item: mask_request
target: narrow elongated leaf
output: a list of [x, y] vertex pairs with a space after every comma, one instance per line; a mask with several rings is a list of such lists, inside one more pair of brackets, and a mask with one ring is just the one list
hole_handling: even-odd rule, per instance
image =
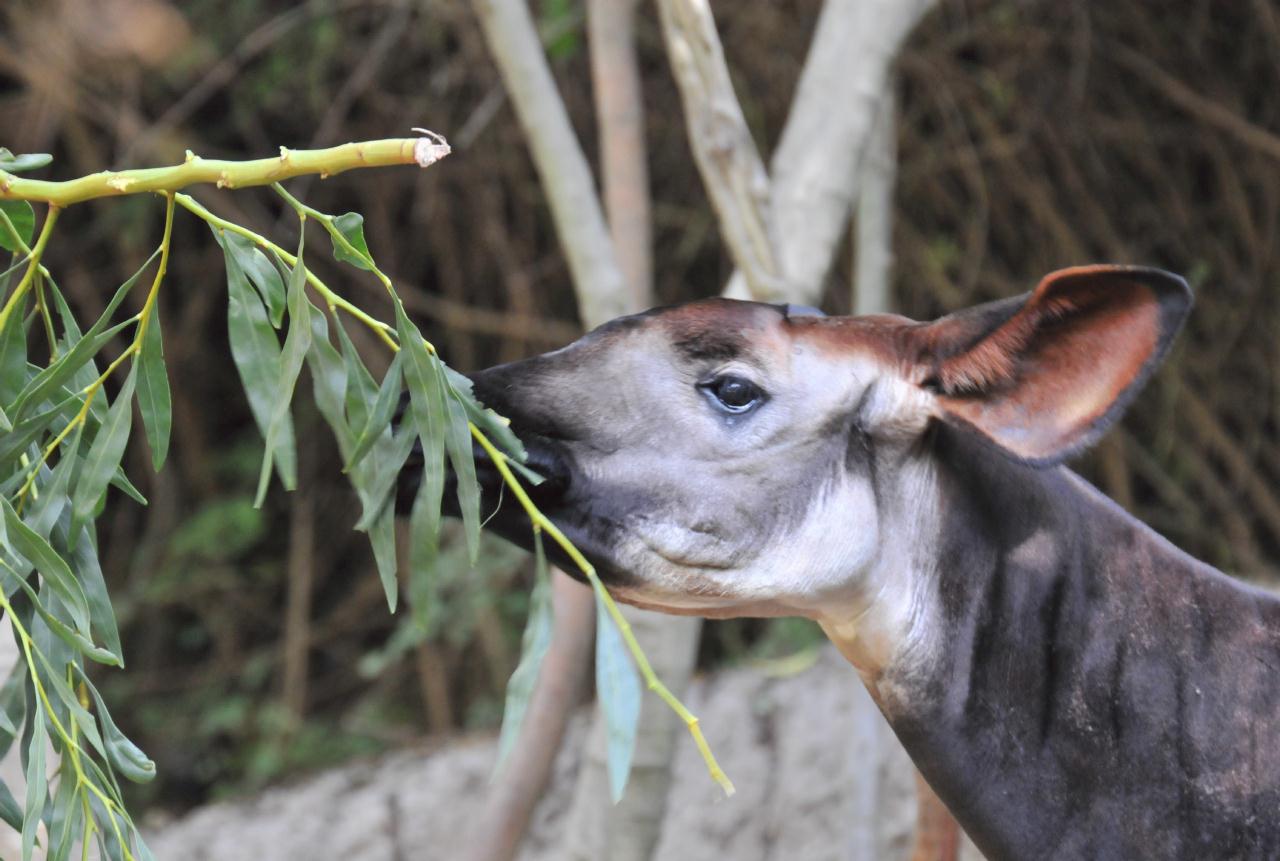
[[443, 487], [443, 470], [438, 483], [428, 481], [426, 471], [410, 512], [409, 595], [413, 618], [422, 631], [427, 631], [431, 609], [434, 605], [438, 579], [437, 564], [439, 549], [438, 539], [440, 516], [439, 502]]
[[47, 541], [24, 523], [5, 497], [0, 497], [0, 507], [3, 511], [6, 529], [13, 548], [36, 567], [44, 581], [65, 603], [78, 631], [87, 635], [89, 631], [89, 617], [86, 597], [80, 583], [76, 580], [67, 564], [54, 550]]
[[607, 763], [612, 801], [616, 803], [620, 800], [629, 776], [634, 749], [640, 710], [641, 687], [638, 675], [619, 630], [607, 611], [603, 600], [597, 595], [597, 623], [595, 671], [598, 702], [605, 720]]
[[21, 833], [23, 822], [23, 812], [7, 785], [0, 781], [0, 819], [16, 831]]
[[172, 420], [171, 395], [164, 356], [159, 307], [154, 307], [152, 311], [137, 360], [139, 375], [137, 387], [138, 404], [152, 458], [153, 469], [158, 472], [166, 459], [170, 438]]
[[119, 393], [109, 410], [105, 421], [98, 431], [85, 457], [72, 497], [72, 537], [78, 536], [78, 525], [88, 522], [120, 463], [127, 442], [132, 420], [132, 400], [136, 382], [137, 366], [133, 365]]
[[[6, 755], [18, 733], [18, 726], [22, 720], [26, 706], [25, 693], [28, 669], [24, 660], [17, 661], [4, 685], [0, 690], [0, 756]], [[19, 654], [21, 654], [21, 647], [17, 645], [16, 631], [13, 635]]]
[[120, 667], [124, 666], [123, 653], [117, 623], [98, 558], [96, 537], [93, 524], [87, 524], [86, 534], [75, 541], [67, 542], [76, 549], [71, 552], [69, 561], [72, 569], [83, 589], [86, 597], [92, 629]]
[[549, 578], [541, 533], [535, 530], [535, 584], [531, 595], [529, 613], [522, 639], [521, 658], [507, 685], [495, 774], [501, 770], [519, 735], [520, 728], [544, 658], [550, 643], [553, 627], [553, 617]]
[[438, 550], [440, 510], [444, 486], [444, 453], [448, 419], [441, 376], [436, 370], [432, 358], [427, 352], [420, 332], [408, 319], [402, 305], [396, 303], [397, 326], [402, 351], [407, 353], [405, 376], [410, 394], [410, 410], [421, 445], [423, 461], [421, 483], [410, 514], [410, 593], [415, 617], [424, 624], [434, 587], [434, 568]]
[[471, 421], [501, 450], [522, 462], [526, 459], [526, 453], [522, 443], [510, 428], [509, 421], [492, 410], [485, 407], [476, 399], [471, 381], [464, 375], [451, 368], [444, 366], [448, 383], [457, 394], [459, 402], [463, 404]]
[[52, 155], [45, 153], [14, 154], [6, 148], [0, 148], [0, 169], [9, 173], [18, 173], [38, 169], [46, 166], [51, 163], [53, 159]]
[[[69, 394], [79, 395], [98, 375], [92, 359], [111, 339], [133, 323], [124, 321], [103, 331], [86, 335], [63, 353], [59, 359], [30, 378], [10, 409], [10, 417], [17, 427], [31, 411], [45, 403], [47, 399], [59, 399]], [[90, 412], [95, 420], [101, 420], [102, 410]]]
[[332, 224], [355, 250], [356, 254], [351, 253], [332, 237], [334, 257], [340, 261], [346, 262], [365, 271], [371, 269], [372, 261], [363, 232], [363, 216], [358, 213], [351, 212], [335, 217]]
[[0, 437], [0, 469], [7, 469], [11, 462], [19, 458], [26, 453], [32, 442], [39, 438], [56, 421], [61, 417], [69, 418], [73, 408], [78, 409], [82, 400], [74, 396], [69, 396], [47, 409], [16, 424], [12, 431]]
[[49, 627], [51, 631], [68, 645], [99, 663], [119, 667], [119, 660], [109, 651], [96, 646], [88, 637], [77, 632], [57, 618], [40, 600], [36, 592], [27, 581], [6, 565], [0, 563], [0, 570], [9, 581], [14, 581], [17, 586], [25, 592], [33, 607]]
[[340, 323], [334, 326], [338, 334], [342, 356], [347, 372], [346, 409], [350, 428], [361, 429], [367, 424], [369, 407], [375, 400], [378, 385], [362, 362], [356, 349], [343, 327]]
[[77, 801], [77, 783], [72, 774], [62, 773], [59, 777], [58, 789], [47, 811], [46, 822], [51, 847], [46, 861], [67, 861], [76, 841], [81, 835], [84, 812], [84, 806]]
[[83, 670], [77, 667], [81, 682], [92, 696], [96, 708], [98, 720], [102, 727], [107, 757], [112, 766], [128, 779], [136, 783], [144, 783], [153, 780], [156, 773], [155, 764], [149, 757], [119, 730], [97, 689], [91, 682]]
[[[313, 384], [313, 394], [319, 411], [333, 431], [343, 458], [348, 458], [354, 444], [353, 434], [345, 418], [345, 406], [348, 372], [343, 359], [330, 343], [325, 313], [314, 307], [309, 312], [312, 327], [311, 346], [306, 357]], [[335, 325], [340, 327], [335, 318]]]
[[226, 247], [235, 258], [241, 269], [259, 293], [268, 311], [270, 321], [275, 328], [279, 329], [282, 323], [287, 301], [285, 284], [275, 266], [252, 241], [233, 232], [224, 232]]
[[383, 436], [369, 454], [351, 474], [353, 484], [362, 502], [362, 516], [355, 526], [359, 530], [369, 530], [376, 519], [391, 502], [392, 492], [400, 473], [413, 450], [416, 434], [413, 429], [407, 427], [392, 435], [390, 428], [385, 429]]
[[70, 379], [101, 350], [107, 341], [125, 327], [134, 324], [129, 320], [109, 327], [112, 315], [159, 253], [158, 249], [139, 269], [116, 290], [102, 314], [84, 334], [80, 336], [72, 314], [57, 288], [52, 291], [63, 326], [73, 344], [70, 350], [27, 383], [15, 402], [9, 416], [16, 423], [24, 417], [26, 409], [38, 406], [54, 389]]
[[45, 765], [45, 749], [47, 741], [44, 715], [37, 709], [34, 719], [32, 735], [28, 747], [26, 780], [27, 784], [25, 810], [21, 832], [23, 861], [30, 861], [34, 849], [38, 827], [48, 794], [47, 777]]
[[27, 522], [35, 532], [47, 539], [69, 502], [71, 479], [75, 470], [85, 425], [82, 423], [62, 444], [59, 451], [59, 461], [47, 482], [41, 486], [39, 498], [31, 508]]
[[[238, 263], [225, 244], [220, 232], [215, 228], [214, 235], [223, 246], [229, 295], [228, 323], [231, 351], [256, 423], [265, 439], [270, 424], [274, 406], [273, 400], [281, 372], [281, 355], [279, 343], [260, 299], [255, 295]], [[291, 490], [296, 484], [296, 461], [292, 423], [287, 413], [278, 432], [278, 443], [273, 455], [274, 464], [285, 487]]]
[[395, 515], [394, 506], [386, 505], [374, 521], [368, 532], [380, 580], [384, 589], [390, 613], [396, 612], [398, 601], [398, 587], [395, 530]]
[[472, 441], [466, 412], [461, 404], [453, 397], [445, 393], [446, 382], [440, 369], [440, 362], [436, 363], [439, 382], [448, 413], [448, 426], [446, 434], [446, 446], [455, 476], [457, 497], [464, 524], [464, 529], [470, 562], [474, 565], [478, 556], [481, 524], [480, 511], [480, 493], [472, 451]]
[[34, 211], [29, 202], [14, 200], [0, 200], [0, 210], [8, 219], [8, 226], [0, 219], [0, 248], [16, 253], [20, 252], [20, 246], [9, 229], [10, 224], [26, 246], [30, 247], [34, 234], [34, 226], [35, 220]]
[[303, 261], [304, 230], [297, 254], [297, 262], [291, 274], [288, 290], [288, 303], [290, 323], [282, 354], [278, 378], [273, 396], [273, 406], [265, 438], [265, 450], [254, 507], [260, 507], [265, 497], [272, 466], [273, 455], [289, 412], [297, 379], [310, 347], [312, 331], [309, 317], [312, 307], [305, 294], [306, 270]]
[[132, 483], [125, 474], [122, 466], [118, 466], [110, 479], [110, 485], [120, 490], [131, 499], [140, 505], [145, 506], [149, 504], [147, 499]]
[[388, 368], [369, 413], [367, 423], [363, 428], [347, 463], [344, 469], [348, 471], [361, 461], [389, 424], [400, 399], [402, 376], [402, 364], [406, 351], [402, 350], [396, 354]]
[[0, 333], [0, 404], [7, 405], [12, 403], [27, 382], [27, 348], [24, 323], [25, 311], [28, 301], [25, 297], [14, 308]]

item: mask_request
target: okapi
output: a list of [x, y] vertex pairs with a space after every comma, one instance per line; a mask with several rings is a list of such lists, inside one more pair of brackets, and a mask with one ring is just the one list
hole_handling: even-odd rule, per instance
[[[895, 316], [800, 317], [779, 306], [714, 298], [618, 319], [560, 350], [482, 371], [473, 377], [477, 397], [507, 417], [547, 481], [532, 490], [537, 504], [592, 561], [616, 598], [641, 607], [711, 617], [798, 615], [815, 619], [856, 670], [925, 779], [988, 858], [1280, 858], [1280, 601], [1190, 557], [1061, 465], [1111, 426], [1166, 355], [1193, 302], [1183, 279], [1148, 267], [1095, 266], [1053, 272], [1031, 293], [922, 323]], [[491, 469], [480, 469], [498, 530], [527, 544], [528, 527]]]

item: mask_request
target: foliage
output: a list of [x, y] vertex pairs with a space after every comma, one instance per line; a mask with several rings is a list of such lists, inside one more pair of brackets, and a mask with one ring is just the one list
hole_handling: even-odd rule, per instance
[[[24, 657], [0, 694], [0, 744], [7, 748], [20, 732], [29, 781], [24, 805], [0, 784], [0, 817], [22, 833], [24, 859], [32, 856], [39, 822], [48, 830], [51, 858], [67, 858], [75, 843], [96, 839], [106, 858], [150, 858], [126, 808], [116, 775], [138, 782], [152, 779], [156, 767], [117, 727], [87, 672], [87, 660], [122, 667], [121, 644], [97, 553], [96, 527], [110, 485], [145, 505], [120, 466], [136, 409], [157, 471], [169, 450], [172, 402], [157, 302], [170, 259], [175, 208], [181, 207], [205, 221], [224, 254], [230, 351], [264, 444], [253, 507], [262, 506], [273, 473], [288, 490], [297, 486], [297, 442], [290, 409], [304, 364], [309, 370], [316, 408], [335, 436], [342, 464], [363, 509], [357, 528], [367, 533], [390, 610], [396, 611], [400, 590], [394, 523], [397, 478], [416, 451], [423, 473], [411, 511], [407, 592], [411, 611], [410, 638], [427, 630], [437, 597], [441, 512], [447, 470], [454, 476], [468, 555], [473, 566], [480, 550], [481, 510], [471, 441], [482, 446], [532, 520], [540, 565], [529, 621], [528, 647], [508, 697], [506, 738], [515, 738], [552, 625], [541, 537], [549, 534], [578, 564], [595, 588], [601, 612], [596, 671], [610, 726], [610, 768], [615, 799], [625, 785], [639, 712], [639, 681], [626, 649], [630, 648], [651, 687], [681, 713], [703, 748], [714, 776], [728, 786], [704, 746], [694, 718], [654, 677], [616, 607], [586, 561], [530, 501], [514, 475], [535, 483], [541, 479], [523, 466], [524, 451], [505, 421], [474, 399], [468, 379], [446, 367], [411, 319], [389, 278], [374, 264], [358, 214], [328, 215], [304, 204], [275, 182], [271, 186], [300, 220], [298, 248], [292, 254], [261, 235], [215, 214], [175, 187], [203, 178], [188, 169], [211, 169], [190, 153], [185, 166], [99, 175], [93, 180], [119, 192], [134, 184], [162, 193], [166, 204], [163, 239], [143, 267], [116, 289], [98, 320], [82, 331], [53, 275], [41, 262], [60, 213], [59, 201], [85, 200], [83, 184], [23, 184], [11, 174], [48, 163], [40, 157], [2, 153], [4, 202], [0, 230], [15, 258], [0, 282], [0, 425], [0, 570], [6, 583], [0, 606], [9, 616]], [[377, 320], [330, 289], [304, 262], [308, 223], [321, 225], [337, 260], [374, 276], [392, 297], [395, 325]], [[379, 383], [351, 342], [343, 317], [369, 328], [395, 355]], [[215, 170], [222, 184], [260, 184], [255, 167], [263, 162], [220, 162]], [[322, 154], [283, 151], [275, 167], [307, 164], [326, 171]], [[140, 310], [129, 317], [119, 313], [127, 297], [154, 270]], [[24, 188], [50, 204], [38, 235]], [[104, 348], [116, 335], [132, 335], [123, 351], [107, 362]], [[204, 527], [188, 526], [192, 551], [207, 539]], [[49, 744], [58, 759], [52, 782], [44, 755]], [[410, 405], [403, 424], [393, 418], [405, 393]], [[234, 505], [218, 516], [247, 517]], [[376, 148], [389, 141], [347, 146]]]

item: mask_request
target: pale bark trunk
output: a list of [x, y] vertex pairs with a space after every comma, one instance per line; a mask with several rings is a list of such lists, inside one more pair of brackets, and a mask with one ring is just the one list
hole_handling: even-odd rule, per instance
[[896, 176], [896, 115], [893, 89], [890, 83], [884, 91], [875, 128], [868, 148], [858, 192], [854, 238], [854, 277], [852, 309], [855, 314], [882, 314], [891, 312], [892, 233], [894, 206], [893, 194]]
[[[605, 231], [605, 221], [585, 161], [552, 78], [525, 3], [520, 0], [478, 0], [475, 4], [488, 42], [526, 134], [573, 275], [583, 324], [588, 328], [650, 304], [652, 261], [648, 187], [639, 78], [630, 31], [634, 3], [592, 4], [591, 41], [604, 174], [604, 188], [613, 242]], [[623, 802], [611, 809], [607, 791], [592, 790], [597, 779], [604, 788], [603, 745], [593, 741], [585, 763], [572, 821], [577, 845], [610, 847], [603, 853], [587, 848], [587, 857], [647, 858], [657, 837], [664, 809], [676, 722], [666, 710], [646, 700], [646, 716], [639, 729], [632, 778]], [[495, 838], [481, 846], [476, 858], [506, 859], [516, 852], [533, 804], [546, 780], [572, 698], [559, 698], [560, 715], [542, 690], [550, 673], [570, 670], [544, 665], [535, 694], [546, 706], [538, 725], [523, 734], [510, 771], [520, 773], [518, 785], [492, 791], [487, 813]], [[685, 686], [695, 654], [700, 621], [637, 613], [628, 613], [634, 630], [656, 672], [678, 696]], [[593, 609], [589, 598], [570, 607], [557, 607], [556, 626], [588, 631]], [[583, 667], [589, 651], [580, 652]]]
[[552, 637], [516, 743], [503, 770], [490, 785], [477, 821], [483, 824], [465, 857], [471, 861], [505, 861], [516, 857], [536, 805], [544, 794], [570, 717], [581, 696], [594, 637], [594, 594], [558, 570], [552, 581], [552, 598], [555, 623]]
[[[593, 84], [602, 166], [602, 184], [611, 235], [637, 310], [652, 305], [651, 207], [648, 186], [643, 103], [634, 43], [635, 0], [589, 0], [587, 8]], [[630, 779], [624, 797], [616, 806], [609, 803], [604, 721], [597, 711], [579, 774], [565, 838], [566, 857], [584, 860], [606, 858], [616, 861], [647, 861], [659, 839], [671, 778], [671, 756], [681, 727], [675, 715], [652, 697], [644, 700]], [[656, 673], [678, 695], [682, 695], [693, 668], [702, 622], [697, 618], [668, 616], [625, 607], [624, 612]]]
[[553, 216], [553, 220], [575, 284], [581, 319], [588, 330], [630, 310], [627, 287], [610, 239], [590, 170], [554, 81], [525, 0], [474, 0], [474, 5], [492, 55], [498, 67], [526, 137]]

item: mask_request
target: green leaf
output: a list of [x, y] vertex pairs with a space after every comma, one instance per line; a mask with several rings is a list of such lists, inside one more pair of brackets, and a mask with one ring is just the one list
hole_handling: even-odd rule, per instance
[[24, 319], [28, 298], [24, 297], [14, 308], [2, 331], [0, 329], [0, 405], [10, 405], [27, 383], [27, 349]]
[[423, 630], [427, 629], [430, 611], [434, 603], [438, 579], [436, 568], [439, 551], [440, 500], [443, 488], [443, 471], [438, 482], [426, 480], [427, 474], [424, 470], [424, 480], [419, 488], [410, 512], [409, 595], [414, 620]]
[[[309, 313], [312, 327], [311, 346], [306, 357], [312, 380], [314, 398], [319, 411], [334, 432], [340, 453], [345, 460], [349, 455], [353, 445], [353, 434], [346, 421], [344, 408], [347, 389], [348, 371], [342, 358], [332, 345], [329, 339], [326, 315], [319, 309], [313, 307]], [[335, 326], [340, 328], [340, 323], [335, 319]]]
[[421, 444], [423, 461], [421, 483], [410, 514], [410, 593], [415, 617], [424, 623], [434, 587], [434, 567], [438, 551], [440, 511], [445, 479], [444, 454], [448, 420], [441, 375], [427, 352], [420, 332], [409, 320], [401, 303], [397, 302], [395, 308], [402, 352], [408, 353], [404, 371], [410, 394], [410, 412]]
[[541, 665], [550, 643], [553, 627], [553, 616], [550, 585], [541, 531], [535, 529], [535, 582], [530, 601], [529, 613], [522, 639], [521, 658], [507, 685], [501, 732], [495, 773], [501, 770], [518, 737], [525, 713], [535, 685]]
[[597, 696], [605, 722], [608, 770], [612, 800], [616, 803], [620, 800], [630, 772], [640, 710], [641, 687], [638, 675], [619, 630], [599, 594], [602, 588], [594, 583], [597, 593], [596, 680]]
[[[280, 377], [281, 363], [280, 346], [261, 301], [253, 292], [244, 273], [224, 242], [222, 233], [214, 227], [215, 238], [223, 245], [229, 295], [228, 326], [232, 355], [245, 390], [254, 419], [265, 439], [273, 414], [275, 392]], [[275, 466], [285, 487], [291, 490], [296, 484], [296, 460], [291, 421], [287, 414], [279, 431], [279, 438], [274, 457]]]
[[66, 861], [76, 841], [80, 837], [83, 825], [84, 807], [77, 800], [77, 782], [72, 774], [63, 773], [59, 775], [58, 789], [47, 811], [47, 819], [46, 823], [51, 847], [47, 861]]
[[306, 270], [303, 260], [303, 242], [306, 234], [303, 230], [297, 253], [297, 261], [290, 275], [288, 291], [289, 327], [282, 354], [278, 377], [273, 395], [273, 406], [265, 438], [265, 449], [254, 506], [260, 507], [265, 498], [271, 472], [273, 456], [289, 413], [298, 376], [311, 345], [312, 330], [309, 317], [312, 307], [305, 294]]
[[48, 794], [47, 777], [45, 765], [45, 751], [47, 740], [44, 714], [38, 707], [32, 720], [33, 730], [28, 746], [26, 779], [27, 785], [24, 815], [21, 832], [23, 861], [30, 861], [35, 846], [37, 830]]
[[76, 468], [85, 425], [81, 423], [59, 448], [59, 460], [47, 482], [40, 486], [40, 497], [32, 507], [26, 521], [31, 528], [43, 537], [48, 538], [70, 500], [70, 489], [71, 479]]
[[[4, 219], [0, 219], [0, 248], [18, 254], [22, 245], [30, 247], [34, 234], [34, 226], [35, 220], [34, 211], [29, 202], [18, 200], [0, 200], [0, 212], [9, 220], [7, 225]], [[10, 224], [21, 239], [21, 243], [17, 242], [9, 229]]]
[[527, 457], [523, 444], [510, 428], [508, 419], [485, 407], [475, 398], [471, 381], [465, 376], [442, 363], [449, 384], [458, 400], [466, 410], [468, 417], [487, 438], [510, 457], [508, 464], [530, 484], [536, 486], [546, 479], [523, 464]]
[[110, 485], [117, 488], [132, 500], [140, 505], [145, 506], [149, 504], [147, 499], [128, 478], [124, 471], [122, 466], [117, 466], [115, 471], [110, 480]]
[[369, 418], [362, 430], [344, 470], [348, 471], [358, 464], [389, 425], [399, 401], [402, 375], [401, 370], [406, 350], [402, 350], [396, 354], [388, 368], [380, 387], [376, 398], [368, 411]]
[[[25, 694], [28, 668], [24, 660], [18, 660], [0, 692], [0, 756], [6, 755], [19, 732], [17, 728], [21, 721], [25, 712], [26, 703]], [[17, 636], [14, 632], [15, 645], [20, 655], [22, 647], [17, 644]]]
[[137, 390], [137, 400], [152, 458], [153, 469], [158, 472], [165, 461], [169, 445], [172, 421], [171, 396], [164, 355], [159, 308], [153, 306], [137, 360], [139, 375]]
[[393, 506], [387, 504], [376, 518], [368, 531], [380, 580], [384, 589], [390, 613], [394, 613], [397, 609], [398, 593], [397, 565], [395, 535], [395, 512]]
[[112, 666], [120, 666], [120, 660], [108, 650], [98, 647], [87, 637], [70, 628], [55, 616], [40, 600], [36, 592], [28, 582], [5, 564], [0, 564], [0, 571], [6, 575], [6, 579], [13, 581], [27, 596], [36, 612], [40, 615], [51, 631], [71, 647], [99, 663]]
[[21, 833], [23, 822], [23, 811], [7, 786], [0, 780], [0, 819], [16, 831]]
[[3, 512], [6, 527], [12, 547], [34, 565], [46, 583], [66, 604], [77, 629], [83, 633], [89, 632], [89, 619], [86, 596], [80, 584], [74, 577], [66, 562], [57, 554], [46, 540], [27, 526], [15, 511], [6, 498], [0, 496], [0, 508]]
[[82, 682], [90, 693], [95, 703], [98, 720], [102, 727], [107, 757], [112, 766], [128, 779], [136, 783], [145, 783], [154, 779], [156, 772], [155, 763], [125, 735], [118, 729], [98, 691], [81, 668], [76, 668]]
[[78, 408], [81, 399], [70, 396], [46, 410], [20, 422], [8, 433], [0, 436], [0, 467], [7, 468], [11, 462], [26, 453], [31, 443], [39, 437], [61, 416], [70, 412], [73, 406]]
[[[464, 529], [470, 562], [473, 566], [478, 558], [481, 523], [480, 512], [480, 490], [477, 482], [467, 415], [462, 405], [452, 396], [444, 395], [449, 418], [446, 439], [447, 452], [455, 474], [457, 498], [464, 523]], [[442, 393], [447, 385], [437, 360], [436, 365]]]
[[72, 537], [78, 536], [78, 524], [84, 524], [92, 519], [94, 511], [119, 465], [127, 443], [132, 421], [132, 400], [136, 383], [137, 366], [133, 365], [119, 393], [109, 410], [105, 421], [98, 431], [85, 457], [77, 483], [72, 495]]
[[84, 539], [69, 542], [75, 549], [71, 552], [70, 565], [85, 592], [92, 628], [120, 667], [124, 667], [123, 654], [117, 623], [98, 558], [96, 538], [93, 531], [93, 525], [89, 523]]
[[359, 530], [368, 530], [390, 502], [390, 497], [402, 470], [414, 447], [416, 434], [411, 428], [404, 428], [394, 436], [388, 427], [382, 437], [369, 454], [350, 475], [354, 486], [362, 501], [362, 515], [355, 528]]
[[338, 333], [342, 355], [347, 372], [346, 409], [351, 429], [363, 428], [367, 423], [369, 405], [374, 402], [378, 386], [360, 358], [358, 352], [340, 323], [334, 326]]
[[112, 315], [159, 253], [158, 248], [139, 269], [116, 290], [103, 312], [86, 333], [80, 336], [74, 317], [56, 286], [53, 293], [63, 325], [67, 331], [68, 339], [75, 342], [70, 350], [30, 381], [19, 395], [10, 414], [15, 423], [22, 420], [26, 406], [37, 406], [56, 388], [72, 377], [97, 355], [106, 342], [125, 327], [134, 325], [130, 319], [107, 328]]
[[43, 168], [52, 162], [53, 158], [50, 154], [42, 153], [21, 154], [17, 155], [5, 148], [0, 148], [0, 170], [10, 173], [18, 173]]
[[347, 241], [355, 250], [355, 255], [331, 236], [333, 243], [333, 252], [335, 259], [348, 263], [362, 270], [371, 270], [373, 263], [363, 232], [363, 216], [358, 213], [350, 212], [333, 218], [332, 225]]
[[278, 330], [282, 323], [287, 301], [285, 285], [277, 268], [252, 241], [236, 233], [228, 231], [223, 234], [226, 240], [226, 247], [235, 258], [241, 270], [249, 279], [260, 295], [267, 309], [271, 323]]

